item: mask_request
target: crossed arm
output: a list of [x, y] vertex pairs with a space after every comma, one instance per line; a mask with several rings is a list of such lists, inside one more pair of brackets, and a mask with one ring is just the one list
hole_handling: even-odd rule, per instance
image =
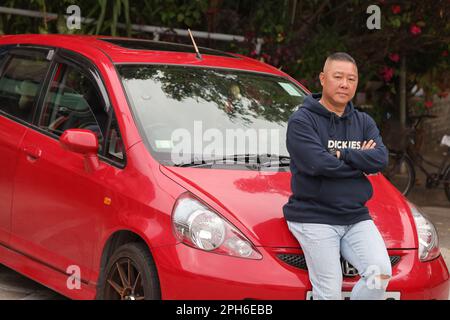
[[361, 149], [342, 149], [337, 156], [352, 167], [363, 171], [368, 174], [380, 172], [388, 165], [388, 151], [383, 143], [378, 129], [373, 119], [366, 115], [366, 123], [364, 135], [364, 140], [365, 140]]
[[300, 170], [309, 175], [318, 176], [323, 176], [335, 178], [346, 178], [362, 176], [364, 173], [369, 174], [381, 171], [387, 164], [388, 154], [387, 150], [382, 141], [378, 130], [374, 121], [368, 116], [364, 134], [365, 140], [361, 149], [339, 149], [337, 156], [330, 154], [322, 145], [318, 134], [307, 121], [295, 120], [288, 124], [287, 141], [287, 147], [293, 161]]

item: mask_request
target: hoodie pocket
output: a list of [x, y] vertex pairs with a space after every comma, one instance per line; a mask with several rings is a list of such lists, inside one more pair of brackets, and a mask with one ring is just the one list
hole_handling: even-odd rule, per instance
[[320, 196], [319, 200], [323, 203], [336, 208], [359, 208], [364, 205], [373, 195], [373, 189], [371, 184], [365, 175], [364, 176], [359, 178], [345, 179], [322, 178], [322, 184], [319, 192]]

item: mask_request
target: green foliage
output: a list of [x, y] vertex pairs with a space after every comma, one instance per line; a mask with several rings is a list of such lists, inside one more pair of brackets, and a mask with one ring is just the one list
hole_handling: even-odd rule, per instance
[[[131, 24], [138, 24], [206, 31], [242, 35], [247, 39], [244, 43], [216, 41], [197, 39], [199, 44], [248, 55], [266, 62], [288, 73], [307, 85], [312, 91], [320, 91], [318, 79], [325, 57], [332, 52], [345, 51], [351, 54], [358, 63], [360, 77], [359, 90], [364, 91], [368, 82], [382, 82], [377, 91], [380, 97], [373, 100], [379, 110], [397, 106], [398, 81], [401, 59], [405, 59], [407, 70], [407, 93], [416, 85], [423, 89], [428, 100], [432, 94], [448, 94], [450, 83], [449, 61], [450, 41], [450, 1], [417, 1], [411, 2], [388, 0], [369, 1], [361, 0], [313, 0], [309, 1], [295, 0], [260, 1], [248, 0], [225, 1], [221, 0], [146, 0], [140, 1], [118, 0], [66, 0], [56, 1], [34, 0], [4, 0], [3, 6], [57, 13], [59, 18], [54, 21], [12, 15], [0, 14], [0, 34], [29, 33], [73, 33], [98, 34], [152, 38], [152, 34], [131, 30]], [[82, 30], [72, 31], [67, 29], [63, 16], [71, 3], [80, 6], [82, 16], [96, 20], [94, 24], [82, 24]], [[381, 30], [367, 30], [366, 21], [369, 16], [366, 12], [367, 6], [377, 4], [381, 9]], [[259, 55], [255, 51], [255, 38], [263, 38], [264, 44]], [[167, 32], [161, 39], [187, 42], [186, 38], [178, 38]]]
[[136, 20], [143, 24], [157, 25], [170, 28], [182, 28], [200, 26], [203, 21], [203, 18], [208, 8], [208, 1], [204, 0], [187, 1], [171, 0], [147, 0], [142, 2], [141, 6], [136, 6], [133, 11], [133, 17], [136, 17]]

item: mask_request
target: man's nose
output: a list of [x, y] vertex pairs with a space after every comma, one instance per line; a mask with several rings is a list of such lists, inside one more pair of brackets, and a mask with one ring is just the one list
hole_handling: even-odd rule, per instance
[[347, 88], [349, 87], [349, 83], [347, 79], [344, 78], [340, 83], [340, 87], [343, 88]]

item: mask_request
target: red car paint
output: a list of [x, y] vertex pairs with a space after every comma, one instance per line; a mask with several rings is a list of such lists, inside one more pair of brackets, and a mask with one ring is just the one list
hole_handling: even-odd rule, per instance
[[[81, 54], [92, 62], [100, 73], [117, 117], [126, 155], [126, 167], [119, 168], [101, 160], [88, 170], [85, 157], [62, 147], [60, 142], [41, 133], [33, 127], [18, 123], [0, 114], [0, 262], [70, 298], [79, 299], [94, 299], [100, 273], [101, 259], [108, 240], [117, 232], [124, 230], [133, 232], [145, 241], [156, 263], [163, 299], [303, 299], [311, 288], [306, 271], [297, 269], [280, 261], [275, 255], [282, 253], [301, 253], [299, 245], [288, 229], [282, 214], [282, 208], [291, 193], [289, 172], [267, 173], [259, 171], [225, 170], [171, 167], [161, 165], [153, 158], [144, 144], [134, 120], [114, 64], [136, 62], [206, 66], [261, 72], [285, 77], [297, 82], [277, 69], [249, 58], [234, 59], [206, 54], [201, 61], [192, 53], [132, 50], [123, 48], [86, 36], [42, 35], [0, 36], [0, 45], [19, 44], [62, 48]], [[418, 242], [415, 224], [405, 198], [380, 174], [369, 176], [374, 189], [374, 194], [368, 205], [373, 218], [381, 232], [391, 255], [397, 255], [402, 258], [394, 268], [388, 291], [399, 291], [402, 299], [447, 299], [449, 291], [449, 274], [442, 257], [423, 263], [418, 258]], [[239, 229], [254, 245], [263, 256], [262, 260], [251, 260], [210, 253], [187, 246], [177, 240], [172, 230], [171, 213], [177, 198], [187, 190], [201, 199]], [[82, 282], [81, 289], [70, 290], [67, 286], [67, 266], [80, 265]], [[349, 291], [358, 278], [344, 278], [344, 290]], [[65, 143], [69, 145], [74, 137], [65, 136]], [[87, 135], [85, 141], [87, 150], [92, 142]]]

